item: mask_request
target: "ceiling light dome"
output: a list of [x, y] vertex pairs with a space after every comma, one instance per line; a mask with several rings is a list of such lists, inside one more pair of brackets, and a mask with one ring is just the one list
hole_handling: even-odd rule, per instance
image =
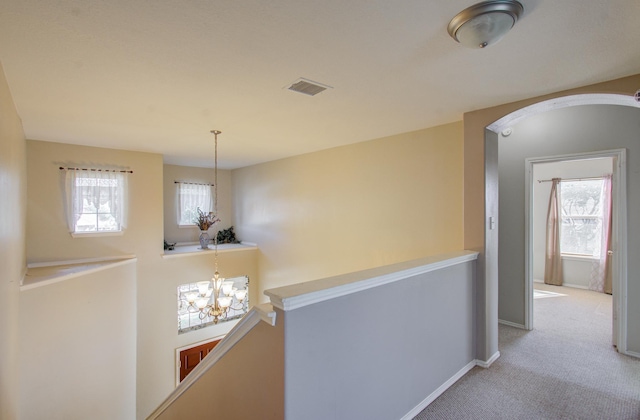
[[457, 14], [451, 21], [448, 26], [448, 31], [452, 38], [458, 42], [468, 47], [475, 48], [484, 48], [494, 44], [500, 40], [514, 25], [524, 10], [523, 6], [520, 2], [513, 0], [494, 0], [492, 1], [485, 1], [474, 5]]

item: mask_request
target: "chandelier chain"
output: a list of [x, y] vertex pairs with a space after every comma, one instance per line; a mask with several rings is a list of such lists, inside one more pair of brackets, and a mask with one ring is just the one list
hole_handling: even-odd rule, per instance
[[[218, 163], [218, 134], [221, 134], [221, 131], [217, 130], [213, 130], [210, 132], [214, 134], [214, 212], [215, 216], [219, 219], [218, 214]], [[215, 276], [217, 280], [219, 274], [218, 269], [218, 238], [217, 231], [214, 237], [214, 254]]]

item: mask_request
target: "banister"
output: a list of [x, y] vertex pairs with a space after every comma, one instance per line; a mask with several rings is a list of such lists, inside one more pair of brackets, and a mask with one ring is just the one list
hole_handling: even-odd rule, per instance
[[479, 254], [478, 252], [463, 250], [426, 257], [418, 259], [341, 275], [272, 289], [265, 290], [264, 294], [270, 298], [272, 305], [284, 311], [296, 309], [327, 300], [347, 295], [401, 280], [408, 277], [442, 269], [469, 261], [476, 260]]

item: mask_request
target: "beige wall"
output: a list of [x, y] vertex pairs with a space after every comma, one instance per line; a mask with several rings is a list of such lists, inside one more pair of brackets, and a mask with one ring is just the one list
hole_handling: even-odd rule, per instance
[[[182, 242], [198, 242], [200, 230], [194, 225], [190, 227], [177, 227], [177, 189], [175, 181], [202, 183], [214, 184], [214, 170], [210, 168], [189, 167], [165, 164], [163, 171], [164, 209], [164, 237], [166, 241], [171, 243]], [[233, 225], [231, 208], [232, 202], [230, 195], [231, 172], [227, 170], [218, 170], [218, 217], [221, 221], [210, 229], [209, 233], [211, 237], [219, 230], [228, 228]]]
[[102, 271], [21, 292], [20, 309], [20, 349], [22, 357], [20, 372], [21, 380], [20, 407], [21, 419], [134, 419], [136, 403], [136, 264], [132, 262]]
[[[55, 261], [134, 254], [138, 258], [135, 265], [137, 336], [136, 380], [137, 386], [137, 418], [145, 418], [175, 387], [175, 349], [186, 345], [224, 334], [232, 325], [224, 324], [180, 335], [177, 334], [177, 308], [176, 289], [179, 284], [209, 279], [213, 273], [213, 253], [163, 259], [163, 164], [161, 155], [29, 140], [27, 144], [28, 162], [28, 197], [27, 216], [28, 226], [27, 257], [30, 262]], [[110, 165], [134, 170], [129, 180], [129, 214], [128, 227], [122, 236], [72, 238], [67, 230], [63, 208], [63, 191], [59, 166], [96, 166]], [[220, 253], [220, 271], [223, 276], [231, 277], [247, 274], [250, 278], [250, 298], [255, 301], [257, 278], [255, 250]], [[75, 336], [70, 332], [68, 340], [82, 343], [82, 333]]]
[[26, 145], [21, 121], [16, 111], [2, 67], [0, 64], [0, 418], [8, 420], [18, 418], [19, 362], [18, 338], [19, 334], [19, 288], [26, 266], [25, 246], [26, 206]]
[[[213, 252], [188, 254], [188, 256], [164, 259], [152, 270], [150, 269], [138, 278], [138, 399], [138, 418], [145, 418], [173, 391], [176, 381], [176, 349], [214, 337], [226, 334], [236, 322], [224, 323], [178, 335], [177, 329], [177, 286], [184, 283], [208, 280], [212, 277], [214, 270]], [[250, 281], [250, 302], [255, 304], [257, 282], [256, 253], [254, 249], [243, 251], [219, 252], [219, 269], [222, 276], [230, 278], [248, 274]]]
[[[27, 249], [27, 258], [29, 262], [53, 261], [132, 254], [158, 259], [163, 251], [162, 224], [162, 155], [155, 154], [28, 140], [27, 144], [28, 162]], [[93, 167], [112, 167], [133, 170], [133, 174], [129, 175], [129, 204], [128, 227], [123, 235], [79, 238], [72, 238], [68, 231], [64, 209], [63, 171], [58, 170], [60, 166]]]
[[203, 419], [243, 419], [278, 420], [284, 419], [284, 356], [283, 323], [279, 321], [282, 314], [278, 313], [275, 327], [261, 321], [195, 383], [158, 417], [162, 420]]
[[432, 254], [462, 249], [463, 226], [462, 221], [462, 122], [451, 124], [285, 159], [232, 171], [232, 179], [236, 227], [239, 236], [244, 240], [257, 243], [259, 247], [259, 273], [261, 290], [426, 256]]
[[[27, 256], [29, 262], [72, 260], [133, 254], [139, 259], [136, 264], [137, 328], [137, 361], [141, 358], [141, 352], [147, 351], [146, 357], [154, 358], [156, 353], [171, 355], [173, 342], [159, 340], [155, 346], [151, 343], [159, 337], [153, 335], [155, 319], [147, 313], [157, 304], [153, 301], [156, 292], [168, 293], [161, 287], [168, 282], [162, 271], [163, 236], [162, 231], [163, 218], [162, 205], [162, 155], [29, 140], [27, 144], [28, 161]], [[63, 172], [57, 168], [67, 166], [92, 167], [112, 166], [133, 170], [129, 180], [129, 210], [128, 227], [122, 236], [72, 238], [68, 232], [63, 205], [64, 195], [61, 181]], [[165, 382], [145, 382], [145, 364], [137, 363], [137, 387], [139, 392], [160, 394], [173, 384], [170, 379]], [[83, 338], [79, 333], [75, 338], [70, 334], [69, 340], [82, 342]], [[163, 312], [175, 311], [175, 300]], [[141, 317], [141, 310], [148, 311]]]

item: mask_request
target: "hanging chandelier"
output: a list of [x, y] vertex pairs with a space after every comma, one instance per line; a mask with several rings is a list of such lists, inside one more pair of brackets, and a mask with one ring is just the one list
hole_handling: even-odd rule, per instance
[[[210, 316], [216, 325], [220, 320], [225, 320], [230, 310], [246, 312], [245, 303], [248, 293], [247, 289], [239, 289], [235, 287], [234, 281], [226, 281], [225, 278], [221, 277], [218, 270], [218, 235], [214, 235], [214, 264], [215, 270], [213, 278], [209, 281], [204, 281], [196, 283], [198, 291], [189, 293], [185, 296], [188, 303], [188, 311], [192, 313], [198, 312], [201, 321]], [[214, 134], [215, 140], [214, 171], [214, 214], [218, 215], [218, 143], [217, 139], [221, 131], [213, 130], [210, 132]]]
[[244, 305], [245, 300], [247, 296], [247, 289], [239, 289], [234, 286], [234, 281], [227, 281], [216, 271], [211, 281], [204, 281], [196, 283], [198, 291], [186, 294], [186, 299], [189, 305], [187, 309], [190, 313], [198, 312], [200, 320], [210, 317], [213, 319], [215, 325], [221, 320], [225, 320], [228, 316], [230, 310], [246, 312]]

